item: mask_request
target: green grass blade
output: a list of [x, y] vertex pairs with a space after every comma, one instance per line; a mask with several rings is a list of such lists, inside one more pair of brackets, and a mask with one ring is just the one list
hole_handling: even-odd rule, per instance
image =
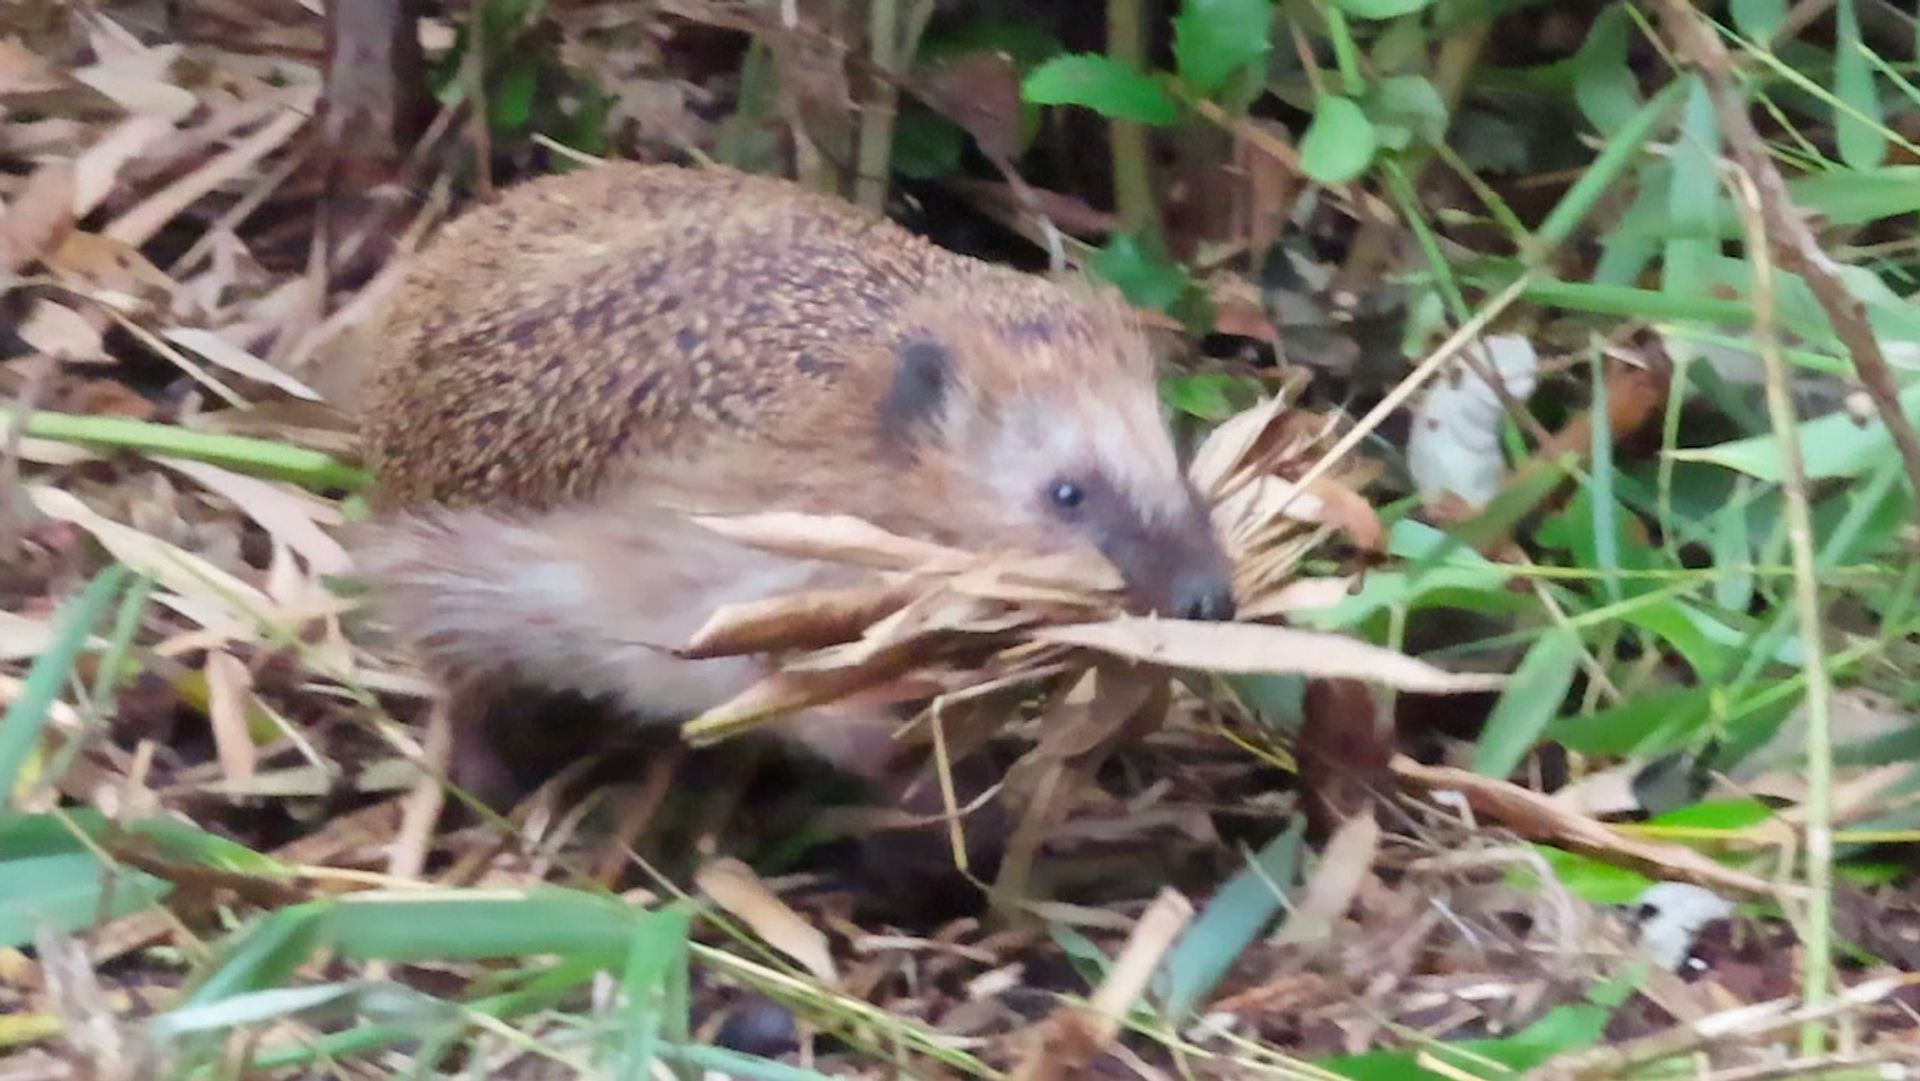
[[1583, 647], [1577, 634], [1569, 629], [1555, 628], [1542, 635], [1524, 657], [1495, 706], [1475, 749], [1473, 769], [1484, 775], [1499, 778], [1507, 777], [1519, 764], [1546, 726], [1557, 716], [1567, 696]]
[[1165, 960], [1159, 977], [1165, 989], [1163, 1000], [1166, 1015], [1177, 1023], [1217, 987], [1238, 957], [1264, 931], [1284, 902], [1282, 891], [1294, 883], [1299, 871], [1305, 819], [1299, 818], [1250, 858], [1249, 865], [1237, 873], [1221, 888], [1175, 944]]
[[52, 643], [34, 662], [18, 695], [0, 718], [0, 792], [10, 804], [18, 777], [46, 725], [52, 709], [90, 635], [130, 572], [118, 562], [96, 576], [79, 597], [64, 605]]
[[1655, 95], [1618, 129], [1545, 219], [1534, 238], [1541, 247], [1550, 250], [1564, 243], [1587, 217], [1605, 193], [1634, 160], [1657, 127], [1666, 120], [1687, 86], [1695, 80], [1689, 78], [1673, 81]]
[[167, 454], [229, 467], [240, 471], [297, 482], [312, 488], [358, 490], [370, 484], [372, 475], [321, 452], [251, 437], [203, 431], [121, 417], [80, 415], [38, 411], [29, 414], [24, 425], [25, 435], [91, 446]]

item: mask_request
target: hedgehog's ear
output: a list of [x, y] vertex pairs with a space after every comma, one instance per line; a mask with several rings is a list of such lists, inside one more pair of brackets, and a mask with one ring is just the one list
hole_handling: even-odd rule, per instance
[[896, 368], [889, 392], [881, 406], [882, 427], [889, 435], [910, 441], [937, 422], [945, 402], [952, 376], [952, 354], [946, 346], [930, 338], [917, 337], [906, 340], [896, 351]]

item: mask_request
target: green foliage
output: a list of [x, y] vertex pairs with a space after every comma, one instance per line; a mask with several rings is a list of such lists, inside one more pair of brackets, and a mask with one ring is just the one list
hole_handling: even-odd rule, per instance
[[38, 744], [57, 702], [91, 633], [112, 602], [130, 572], [118, 562], [99, 574], [76, 599], [63, 606], [52, 643], [38, 655], [20, 690], [0, 717], [0, 823], [5, 821], [6, 808], [12, 803], [20, 774]]
[[1329, 94], [1319, 102], [1310, 124], [1300, 141], [1301, 168], [1313, 179], [1328, 184], [1346, 183], [1358, 177], [1371, 163], [1380, 141], [1379, 134], [1363, 108], [1350, 98]]
[[1626, 8], [1614, 5], [1599, 14], [1573, 62], [1574, 98], [1582, 113], [1593, 127], [1603, 132], [1615, 130], [1627, 121], [1642, 104], [1637, 79], [1628, 64], [1628, 48], [1632, 33], [1632, 20]]
[[1559, 627], [1544, 633], [1525, 656], [1498, 701], [1477, 744], [1473, 765], [1477, 772], [1502, 778], [1514, 770], [1549, 721], [1559, 713], [1573, 680], [1575, 669], [1584, 649], [1577, 634]]
[[1838, 28], [1833, 74], [1835, 95], [1839, 100], [1834, 116], [1835, 132], [1842, 160], [1852, 169], [1867, 169], [1881, 165], [1887, 151], [1882, 112], [1875, 87], [1873, 67], [1861, 38], [1855, 0], [1839, 0], [1837, 7]]
[[1161, 397], [1167, 405], [1180, 413], [1207, 421], [1219, 422], [1252, 405], [1259, 398], [1262, 389], [1258, 381], [1250, 377], [1219, 373], [1201, 373], [1165, 378], [1160, 383]]
[[1349, 14], [1365, 19], [1386, 20], [1416, 13], [1430, 6], [1435, 0], [1329, 0], [1334, 7]]
[[1214, 96], [1240, 75], [1262, 68], [1271, 48], [1269, 33], [1273, 15], [1272, 0], [1186, 0], [1173, 22], [1175, 56], [1180, 77], [1193, 91], [1205, 96]]
[[1021, 87], [1026, 101], [1048, 105], [1079, 105], [1114, 119], [1157, 125], [1171, 124], [1180, 117], [1180, 105], [1156, 78], [1130, 69], [1111, 58], [1095, 54], [1069, 54], [1049, 60], [1027, 75]]
[[1447, 1073], [1421, 1067], [1417, 1052], [1380, 1052], [1322, 1060], [1318, 1065], [1338, 1075], [1358, 1081], [1439, 1081], [1463, 1075], [1483, 1076], [1489, 1061], [1517, 1073], [1532, 1069], [1554, 1056], [1594, 1045], [1602, 1035], [1611, 1010], [1599, 1004], [1583, 1003], [1557, 1007], [1518, 1034], [1504, 1039], [1463, 1041], [1456, 1044], [1431, 1043], [1423, 1050], [1451, 1068]]
[[1205, 325], [1210, 319], [1207, 297], [1186, 268], [1168, 258], [1156, 242], [1128, 233], [1116, 235], [1088, 261], [1087, 268], [1093, 275], [1117, 288], [1136, 306], [1168, 313], [1193, 326]]
[[[513, 146], [541, 134], [589, 155], [604, 153], [607, 146], [607, 122], [613, 100], [589, 75], [568, 68], [541, 32], [548, 7], [546, 0], [483, 0], [472, 7], [472, 17], [458, 24], [454, 44], [429, 75], [436, 97], [447, 106], [464, 101], [472, 90], [469, 75], [478, 49], [478, 68], [485, 80], [482, 93], [488, 130], [494, 139]], [[570, 166], [570, 159], [563, 159], [559, 172]]]
[[174, 818], [153, 818], [117, 825], [92, 808], [77, 808], [65, 812], [15, 815], [0, 820], [0, 946], [27, 946], [42, 929], [71, 932], [149, 908], [172, 893], [172, 884], [152, 874], [116, 864], [102, 854], [123, 847], [159, 863], [267, 879], [284, 877], [289, 872], [275, 860]]
[[1273, 921], [1300, 873], [1305, 821], [1297, 817], [1290, 826], [1249, 858], [1249, 865], [1224, 884], [1169, 951], [1157, 976], [1164, 1014], [1178, 1021], [1213, 992], [1233, 964]]

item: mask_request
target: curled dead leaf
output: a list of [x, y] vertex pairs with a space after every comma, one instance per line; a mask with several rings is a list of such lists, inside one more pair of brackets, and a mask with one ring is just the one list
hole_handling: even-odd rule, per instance
[[763, 514], [694, 516], [693, 521], [724, 537], [748, 546], [796, 558], [824, 560], [894, 570], [953, 569], [971, 562], [969, 554], [956, 549], [895, 534], [863, 520], [847, 515], [812, 515], [794, 512], [772, 512]]
[[1410, 691], [1441, 694], [1497, 689], [1505, 683], [1504, 676], [1449, 672], [1413, 657], [1336, 634], [1257, 624], [1203, 622], [1125, 617], [1105, 622], [1041, 628], [1030, 633], [1034, 640], [1075, 646], [1168, 667], [1237, 674], [1299, 673], [1318, 677], [1368, 680]]
[[915, 591], [910, 585], [881, 582], [842, 588], [812, 590], [726, 606], [713, 614], [677, 654], [693, 660], [786, 649], [812, 649], [853, 640], [879, 620], [899, 610], [913, 598]]
[[695, 872], [695, 884], [718, 906], [737, 918], [769, 944], [796, 960], [817, 979], [828, 986], [838, 985], [839, 978], [826, 935], [774, 894], [745, 863], [733, 858], [719, 858], [704, 865]]

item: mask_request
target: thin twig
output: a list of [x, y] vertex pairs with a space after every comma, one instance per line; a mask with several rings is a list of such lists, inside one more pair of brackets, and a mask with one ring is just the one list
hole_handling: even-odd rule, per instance
[[[1830, 682], [1826, 671], [1815, 565], [1815, 550], [1805, 471], [1796, 436], [1797, 422], [1787, 384], [1787, 373], [1774, 320], [1774, 271], [1763, 236], [1766, 227], [1758, 184], [1743, 168], [1735, 167], [1732, 178], [1735, 198], [1752, 251], [1754, 335], [1765, 371], [1765, 398], [1771, 424], [1780, 446], [1787, 535], [1794, 574], [1794, 600], [1800, 628], [1806, 686], [1806, 832], [1807, 841], [1806, 876], [1809, 893], [1802, 931], [1804, 946], [1803, 996], [1810, 1005], [1828, 998], [1832, 957], [1832, 836], [1831, 813], [1832, 756], [1829, 717]], [[1813, 1056], [1823, 1051], [1824, 1031], [1812, 1020], [1802, 1032], [1802, 1053]]]
[[[1665, 29], [1679, 55], [1696, 68], [1709, 96], [1732, 157], [1749, 176], [1756, 192], [1766, 242], [1778, 267], [1805, 280], [1852, 359], [1861, 382], [1896, 445], [1916, 494], [1920, 494], [1920, 438], [1900, 407], [1898, 385], [1859, 300], [1846, 287], [1833, 260], [1824, 252], [1810, 227], [1791, 202], [1782, 175], [1765, 150], [1765, 144], [1747, 112], [1746, 99], [1734, 86], [1734, 62], [1712, 25], [1686, 0], [1660, 0], [1659, 8]], [[1920, 501], [1916, 501], [1915, 513], [1920, 516]]]

